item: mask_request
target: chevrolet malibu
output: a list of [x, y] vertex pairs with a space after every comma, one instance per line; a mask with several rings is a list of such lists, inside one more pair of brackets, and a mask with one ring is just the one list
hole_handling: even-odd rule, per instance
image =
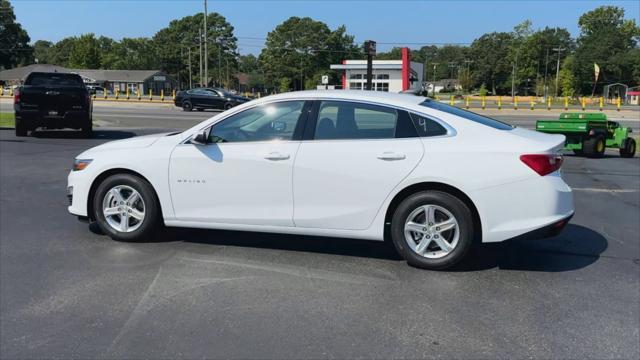
[[377, 240], [389, 239], [410, 265], [430, 269], [446, 269], [460, 262], [476, 242], [488, 243], [529, 236], [544, 237], [557, 234], [574, 214], [572, 192], [561, 176], [563, 136], [544, 134], [510, 126], [499, 121], [418, 96], [372, 92], [342, 91], [309, 91], [274, 95], [246, 103], [219, 114], [181, 133], [161, 134], [110, 142], [85, 151], [76, 158], [68, 179], [69, 212], [98, 224], [102, 231], [117, 241], [135, 241], [151, 237], [164, 226], [255, 231]]

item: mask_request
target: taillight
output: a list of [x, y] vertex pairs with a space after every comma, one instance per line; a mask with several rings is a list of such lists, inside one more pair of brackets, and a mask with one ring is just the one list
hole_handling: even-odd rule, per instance
[[520, 156], [520, 160], [541, 176], [545, 176], [546, 175], [554, 172], [560, 169], [563, 161], [563, 156], [555, 154], [526, 154]]
[[16, 91], [14, 93], [14, 104], [18, 104], [20, 101], [20, 92], [17, 88]]

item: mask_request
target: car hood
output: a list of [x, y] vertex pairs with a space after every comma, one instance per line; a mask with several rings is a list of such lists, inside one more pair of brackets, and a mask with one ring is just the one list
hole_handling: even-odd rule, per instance
[[159, 139], [172, 133], [162, 133], [160, 134], [155, 134], [140, 136], [119, 140], [108, 142], [104, 144], [94, 147], [80, 154], [83, 155], [90, 153], [106, 151], [112, 150], [131, 149], [142, 148], [150, 146], [154, 143]]

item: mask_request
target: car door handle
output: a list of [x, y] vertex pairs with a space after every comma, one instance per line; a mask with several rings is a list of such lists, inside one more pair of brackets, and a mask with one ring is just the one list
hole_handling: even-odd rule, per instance
[[406, 155], [404, 154], [393, 152], [383, 152], [377, 156], [378, 159], [385, 160], [402, 160], [406, 158]]
[[264, 157], [264, 158], [268, 160], [286, 160], [290, 158], [290, 155], [285, 153], [276, 152], [272, 152], [268, 154]]

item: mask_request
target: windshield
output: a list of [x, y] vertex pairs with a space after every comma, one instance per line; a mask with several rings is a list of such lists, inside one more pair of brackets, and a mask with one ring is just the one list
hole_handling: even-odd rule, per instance
[[492, 118], [480, 115], [454, 106], [439, 102], [428, 99], [423, 102], [420, 105], [441, 111], [458, 116], [471, 121], [475, 122], [500, 130], [512, 130], [514, 127], [510, 125]]

